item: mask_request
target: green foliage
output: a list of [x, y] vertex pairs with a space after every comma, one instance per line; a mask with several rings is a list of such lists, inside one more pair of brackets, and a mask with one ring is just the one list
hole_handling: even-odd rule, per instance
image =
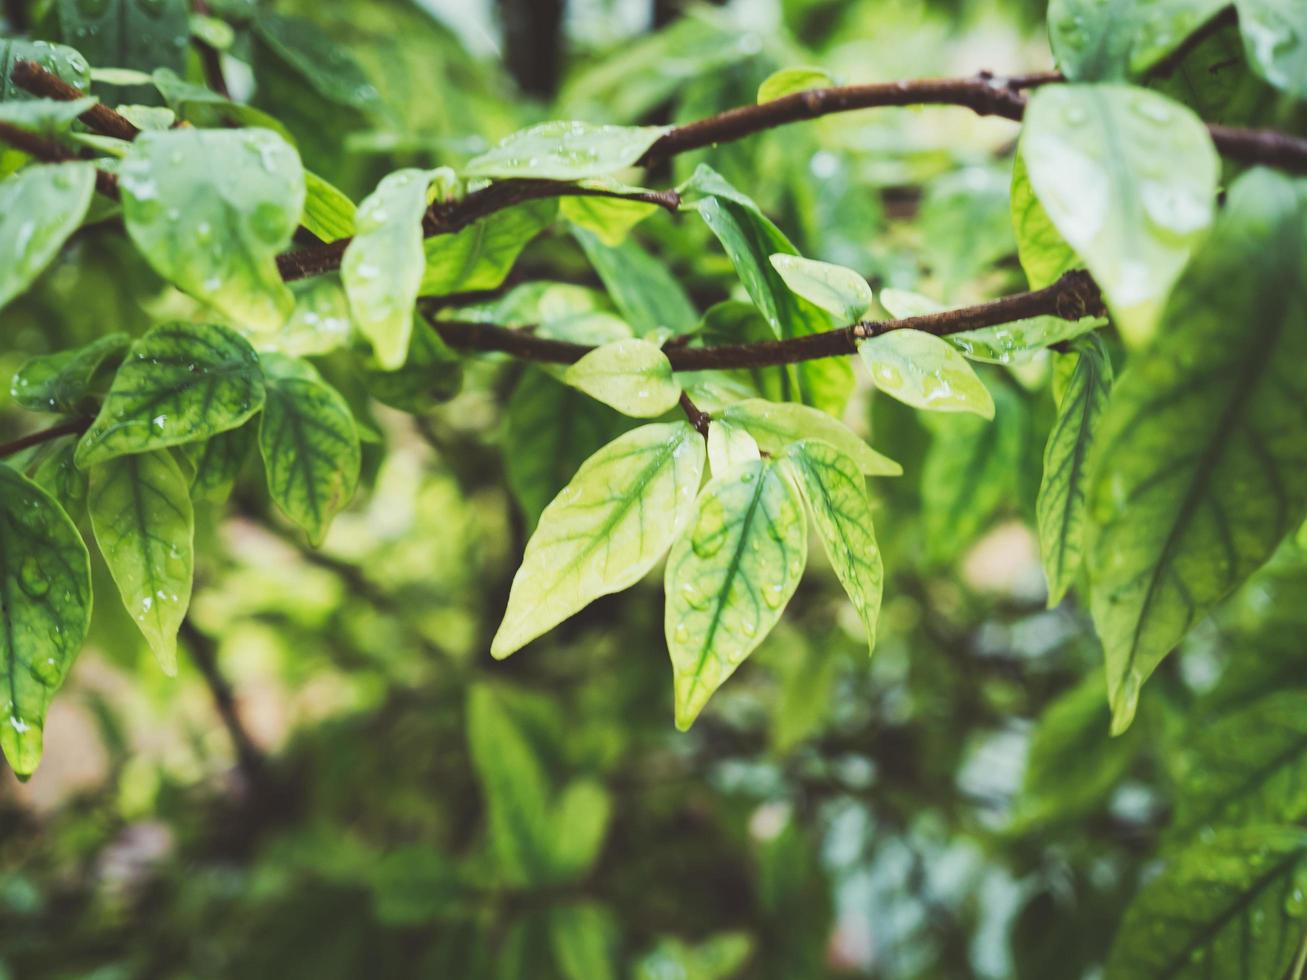
[[90, 204], [95, 176], [93, 167], [85, 163], [65, 163], [35, 167], [21, 172], [0, 186], [0, 308], [26, 289], [55, 256], [65, 241], [80, 224]]
[[[181, 0], [57, 0], [56, 7], [62, 33], [93, 65], [149, 71], [160, 68], [179, 72], [184, 69], [186, 48], [189, 38], [188, 5]], [[136, 102], [148, 97], [148, 89], [142, 86], [126, 86], [119, 101]]]
[[660, 349], [647, 341], [633, 338], [600, 345], [568, 368], [563, 377], [567, 383], [625, 414], [639, 418], [657, 417], [675, 408], [682, 390], [674, 379], [672, 366]]
[[879, 390], [913, 407], [940, 412], [970, 412], [990, 420], [994, 415], [994, 402], [986, 387], [956, 349], [941, 339], [923, 331], [911, 329], [897, 329], [861, 342], [858, 351]]
[[70, 413], [77, 411], [93, 393], [93, 384], [103, 368], [120, 362], [129, 345], [129, 338], [123, 333], [110, 333], [80, 348], [34, 358], [24, 363], [15, 374], [11, 388], [11, 395], [17, 403], [32, 411]]
[[1068, 78], [1077, 81], [1119, 80], [1139, 75], [1167, 56], [1224, 6], [1222, 0], [1115, 0], [1100, 3], [1095, 0], [1051, 0], [1048, 11], [1050, 41], [1059, 66]]
[[668, 127], [626, 127], [575, 122], [546, 122], [507, 136], [488, 152], [473, 159], [462, 169], [463, 176], [469, 178], [522, 178], [568, 180], [602, 177], [634, 165], [651, 145], [667, 131]]

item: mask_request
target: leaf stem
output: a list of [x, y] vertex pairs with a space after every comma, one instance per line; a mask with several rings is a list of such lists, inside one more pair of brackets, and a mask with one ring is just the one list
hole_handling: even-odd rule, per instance
[[[76, 88], [35, 62], [28, 60], [18, 60], [11, 72], [11, 79], [15, 84], [37, 96], [56, 100], [71, 101], [85, 97], [87, 93]], [[141, 131], [123, 115], [98, 102], [80, 115], [79, 119], [97, 133], [128, 141], [135, 139]]]
[[700, 409], [692, 400], [686, 391], [682, 390], [679, 397], [679, 404], [691, 425], [698, 431], [703, 438], [707, 440], [711, 416]]
[[46, 429], [38, 431], [4, 444], [0, 444], [0, 458], [4, 458], [31, 447], [67, 435], [79, 435], [87, 430], [93, 420], [88, 418], [72, 419]]

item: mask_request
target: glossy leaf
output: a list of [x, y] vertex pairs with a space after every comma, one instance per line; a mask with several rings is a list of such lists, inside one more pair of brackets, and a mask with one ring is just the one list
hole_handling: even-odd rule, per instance
[[11, 395], [18, 404], [33, 411], [61, 413], [71, 413], [79, 409], [91, 391], [93, 380], [106, 363], [117, 361], [130, 344], [128, 336], [122, 333], [110, 333], [80, 348], [36, 357], [25, 362], [15, 375], [11, 387]]
[[881, 391], [915, 408], [944, 412], [970, 412], [990, 419], [994, 414], [993, 398], [967, 362], [955, 348], [937, 336], [919, 330], [897, 329], [858, 343], [858, 352], [870, 371], [873, 381]]
[[647, 341], [633, 338], [602, 345], [589, 352], [565, 371], [563, 377], [565, 382], [623, 413], [638, 418], [658, 417], [676, 407], [682, 389], [675, 379], [671, 364], [659, 347]]
[[251, 330], [273, 331], [283, 324], [294, 306], [293, 297], [282, 281], [274, 258], [289, 245], [304, 206], [304, 174], [295, 149], [268, 130], [199, 130], [187, 128], [143, 133], [131, 145], [120, 172], [124, 218], [130, 235], [142, 254], [159, 275]]
[[828, 444], [814, 440], [805, 440], [789, 446], [784, 456], [807, 503], [820, 539], [836, 574], [865, 627], [869, 651], [874, 648], [883, 588], [883, 563], [875, 535], [872, 509], [864, 475], [851, 458]]
[[743, 426], [723, 418], [714, 418], [709, 425], [707, 440], [707, 453], [711, 477], [715, 479], [728, 477], [740, 468], [761, 459], [760, 448], [755, 440]]
[[77, 441], [74, 437], [62, 440], [38, 465], [32, 476], [33, 480], [55, 500], [76, 523], [85, 510], [88, 485], [86, 474], [77, 467], [74, 459]]
[[77, 464], [84, 468], [119, 455], [143, 452], [199, 440], [240, 425], [264, 405], [264, 387], [256, 353], [238, 333], [220, 325], [177, 323], [157, 326], [134, 342], [112, 384], [99, 413], [78, 447]]
[[425, 266], [422, 225], [430, 172], [407, 168], [387, 175], [361, 204], [356, 216], [357, 232], [346, 249], [342, 260], [341, 277], [354, 319], [362, 335], [370, 341], [377, 361], [384, 370], [401, 368], [408, 349], [416, 301]]
[[1307, 242], [1307, 201], [1297, 184], [1268, 171], [1252, 171], [1233, 186], [1219, 224], [1176, 289], [1163, 323], [1168, 342], [1145, 351], [1121, 378], [1101, 424], [1089, 494], [1094, 529], [1089, 552], [1092, 610], [1106, 659], [1115, 731], [1124, 730], [1133, 716], [1141, 684], [1195, 623], [1261, 565], [1307, 511], [1307, 449], [1299, 435], [1307, 384], [1297, 366], [1307, 360], [1307, 309], [1302, 290]]
[[767, 77], [759, 86], [756, 101], [760, 104], [802, 91], [833, 86], [834, 83], [830, 75], [824, 69], [809, 67], [795, 67], [780, 70]]
[[618, 246], [608, 246], [595, 234], [583, 228], [575, 228], [573, 233], [612, 299], [620, 315], [642, 336], [662, 329], [676, 335], [692, 332], [698, 327], [699, 316], [681, 285], [662, 264], [635, 242], [629, 240]]
[[1036, 505], [1041, 557], [1049, 587], [1048, 604], [1053, 607], [1062, 599], [1082, 564], [1087, 546], [1088, 524], [1086, 497], [1089, 480], [1089, 455], [1112, 386], [1112, 366], [1105, 345], [1095, 334], [1077, 343], [1073, 354], [1076, 365], [1059, 400], [1058, 415], [1048, 439], [1044, 454], [1043, 474]]
[[1050, 41], [1059, 67], [1068, 78], [1077, 81], [1119, 80], [1142, 73], [1167, 56], [1225, 5], [1223, 0], [1050, 0], [1048, 15]]
[[88, 94], [90, 87], [90, 71], [85, 57], [75, 48], [40, 40], [29, 40], [21, 38], [0, 37], [0, 102], [31, 100], [35, 97], [12, 80], [12, 71], [18, 61], [27, 60], [35, 62], [78, 90]]
[[673, 666], [676, 724], [680, 730], [688, 729], [713, 694], [772, 630], [797, 586], [806, 563], [807, 525], [800, 494], [774, 460], [760, 460], [708, 484], [699, 496], [690, 526], [671, 549], [665, 572], [665, 634]]
[[688, 522], [703, 473], [704, 439], [685, 422], [645, 425], [621, 436], [590, 457], [544, 511], [513, 581], [507, 611], [491, 646], [492, 655], [502, 659], [582, 609], [594, 599], [630, 587], [651, 570]]
[[816, 439], [831, 445], [853, 461], [864, 474], [871, 476], [896, 476], [902, 473], [901, 465], [875, 451], [845, 425], [825, 413], [806, 406], [789, 403], [774, 402], [764, 399], [749, 399], [729, 405], [721, 414], [721, 418], [743, 428], [755, 439], [762, 450], [777, 454], [793, 443], [806, 439]]
[[309, 356], [326, 354], [348, 345], [352, 338], [352, 322], [348, 300], [338, 276], [325, 275], [292, 282], [291, 289], [295, 304], [289, 319], [276, 333], [252, 336], [252, 340], [260, 350], [270, 350], [293, 356]]
[[456, 292], [494, 289], [504, 281], [523, 249], [554, 220], [559, 205], [554, 200], [543, 200], [524, 203], [495, 213], [454, 233], [429, 237], [424, 242], [425, 267], [419, 290], [421, 296], [441, 295]]
[[174, 675], [177, 669], [176, 652], [177, 634], [189, 606], [194, 572], [194, 519], [187, 480], [168, 450], [118, 456], [90, 468], [89, 475], [88, 508], [96, 540], [129, 614], [141, 631], [166, 675]]
[[63, 244], [82, 222], [94, 193], [95, 169], [90, 163], [71, 162], [31, 166], [0, 182], [0, 308], [26, 289], [54, 258]]
[[1295, 0], [1234, 0], [1248, 61], [1256, 72], [1270, 84], [1300, 99], [1307, 98], [1307, 10]]
[[555, 121], [538, 124], [507, 136], [489, 151], [471, 160], [459, 173], [465, 178], [521, 178], [571, 180], [606, 176], [634, 165], [649, 147], [671, 127], [657, 126], [628, 127], [577, 122]]
[[307, 532], [311, 544], [320, 545], [335, 514], [351, 500], [357, 486], [361, 462], [361, 452], [357, 428], [347, 402], [305, 361], [268, 353], [261, 358], [266, 388], [266, 401], [259, 425], [259, 445], [271, 498], [288, 517]]
[[1123, 85], [1072, 86], [1060, 85], [1040, 88], [1031, 98], [1019, 147], [1033, 188], [1056, 230], [1077, 251], [1103, 290], [1104, 297], [1127, 341], [1141, 347], [1152, 335], [1167, 295], [1212, 220], [1220, 164], [1205, 126], [1191, 110], [1156, 93]]
[[863, 317], [874, 300], [872, 291], [866, 280], [857, 272], [842, 266], [806, 259], [800, 256], [780, 253], [770, 256], [770, 263], [791, 291], [829, 313], [842, 325], [852, 324]]
[[91, 612], [90, 556], [71, 519], [46, 492], [6, 464], [0, 464], [0, 597], [0, 705], [0, 747], [14, 772], [23, 777], [34, 772], [42, 756], [44, 720], [50, 701], [62, 683], [86, 636]]
[[[63, 36], [95, 65], [148, 71], [162, 67], [180, 72], [184, 70], [189, 34], [189, 5], [183, 0], [58, 0], [56, 5]], [[145, 101], [151, 93], [147, 86], [134, 86], [124, 89], [122, 101], [135, 102]]]

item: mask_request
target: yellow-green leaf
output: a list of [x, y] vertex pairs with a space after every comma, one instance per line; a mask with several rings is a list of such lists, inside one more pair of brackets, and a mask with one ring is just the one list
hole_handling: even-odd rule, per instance
[[605, 176], [634, 165], [651, 145], [672, 127], [664, 126], [631, 127], [551, 120], [508, 135], [488, 152], [471, 160], [460, 172], [462, 177], [523, 178], [573, 180]]
[[774, 454], [783, 451], [788, 445], [803, 439], [817, 439], [834, 447], [853, 461], [864, 474], [874, 476], [901, 476], [902, 466], [875, 451], [845, 425], [823, 412], [803, 405], [770, 401], [765, 399], [747, 399], [730, 405], [721, 414], [722, 419], [742, 427], [754, 438], [761, 449]]
[[631, 338], [602, 345], [588, 353], [564, 372], [563, 381], [625, 414], [640, 418], [658, 417], [676, 406], [682, 389], [675, 379], [671, 364], [659, 347], [645, 340]]
[[897, 329], [861, 342], [858, 346], [860, 356], [869, 369], [877, 388], [910, 406], [933, 411], [952, 412], [970, 412], [990, 419], [994, 414], [994, 405], [990, 393], [961, 354], [941, 338], [919, 330]]
[[823, 69], [812, 67], [791, 67], [775, 72], [763, 81], [758, 88], [756, 99], [757, 103], [762, 104], [798, 92], [812, 89], [829, 87], [834, 84], [830, 75]]
[[874, 298], [872, 291], [864, 277], [853, 269], [783, 253], [770, 255], [769, 261], [791, 291], [831, 314], [843, 325], [851, 324], [864, 317]]

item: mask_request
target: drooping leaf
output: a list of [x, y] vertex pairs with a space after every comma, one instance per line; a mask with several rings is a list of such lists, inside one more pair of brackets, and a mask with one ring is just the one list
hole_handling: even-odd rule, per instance
[[491, 647], [492, 656], [503, 658], [576, 613], [598, 597], [629, 588], [654, 566], [688, 522], [702, 477], [704, 454], [703, 438], [685, 422], [645, 425], [621, 436], [589, 458], [541, 516], [512, 585], [508, 607]]
[[864, 476], [853, 459], [828, 444], [814, 440], [804, 440], [790, 446], [783, 454], [807, 503], [820, 538], [834, 570], [865, 627], [869, 651], [874, 648], [883, 588], [883, 563], [875, 536], [871, 503]]
[[246, 340], [229, 328], [213, 324], [174, 323], [157, 326], [135, 341], [116, 375], [98, 415], [77, 448], [77, 464], [83, 468], [123, 454], [144, 452], [203, 439], [242, 424], [264, 405], [264, 389], [258, 358]]
[[567, 368], [563, 377], [565, 382], [627, 415], [639, 418], [653, 418], [665, 413], [677, 405], [682, 389], [675, 379], [671, 364], [659, 347], [645, 340], [632, 338], [605, 344], [595, 349]]
[[994, 402], [988, 390], [959, 352], [941, 338], [920, 330], [896, 329], [858, 343], [859, 355], [870, 370], [873, 381], [881, 391], [915, 408], [944, 412], [969, 412], [988, 419], [994, 416]]
[[[183, 0], [57, 0], [57, 9], [63, 38], [73, 44], [93, 65], [150, 71], [158, 67], [183, 72], [189, 38], [189, 5]], [[118, 102], [147, 102], [154, 93], [147, 85], [124, 87]]]
[[191, 498], [221, 504], [230, 494], [241, 469], [249, 455], [256, 440], [256, 428], [252, 425], [244, 425], [216, 434], [201, 442], [186, 443], [180, 450], [191, 463], [194, 471], [190, 484]]
[[558, 209], [556, 200], [529, 201], [492, 214], [454, 233], [427, 237], [423, 244], [425, 266], [418, 294], [422, 296], [437, 296], [460, 292], [494, 289], [504, 281], [522, 251], [536, 236], [553, 222]]
[[184, 291], [208, 303], [248, 329], [266, 331], [278, 329], [290, 314], [295, 301], [280, 276], [274, 257], [288, 246], [300, 220], [305, 195], [303, 172], [297, 152], [279, 136], [265, 129], [201, 130], [186, 128], [143, 133], [131, 144], [120, 171], [124, 219], [134, 243], [157, 273]]
[[1041, 556], [1049, 587], [1048, 604], [1053, 607], [1062, 599], [1083, 562], [1087, 544], [1088, 524], [1086, 496], [1089, 479], [1089, 456], [1112, 384], [1112, 365], [1105, 346], [1097, 335], [1091, 335], [1078, 341], [1072, 356], [1076, 357], [1076, 365], [1059, 400], [1058, 415], [1045, 448], [1043, 474], [1036, 505]]
[[1147, 883], [1127, 909], [1108, 959], [1106, 980], [1201, 980], [1208, 977], [1254, 980], [1285, 977], [1302, 936], [1307, 905], [1302, 898], [1302, 882], [1307, 852], [1307, 836], [1299, 829], [1263, 827], [1225, 833], [1176, 854], [1162, 873]]
[[520, 178], [574, 180], [606, 176], [634, 165], [651, 145], [672, 127], [661, 126], [628, 127], [577, 122], [555, 121], [538, 124], [509, 135], [488, 151], [470, 161], [459, 173], [465, 178]]
[[842, 325], [853, 324], [864, 316], [875, 298], [865, 278], [854, 270], [838, 265], [806, 259], [800, 256], [779, 253], [770, 256], [770, 263], [791, 291], [829, 313]]
[[261, 359], [266, 389], [266, 401], [259, 425], [259, 445], [271, 498], [290, 519], [306, 531], [313, 546], [320, 544], [335, 514], [351, 500], [357, 486], [361, 462], [361, 452], [357, 428], [347, 402], [307, 362], [275, 354], [265, 354]]
[[677, 728], [687, 730], [714, 693], [771, 631], [798, 584], [806, 563], [807, 525], [801, 496], [775, 460], [758, 460], [708, 484], [699, 496], [691, 525], [672, 547], [665, 571], [665, 633], [673, 667]]
[[1088, 499], [1093, 528], [1089, 552], [1092, 610], [1105, 655], [1116, 732], [1129, 725], [1142, 683], [1196, 622], [1266, 560], [1283, 537], [1298, 526], [1307, 508], [1307, 448], [1300, 436], [1307, 385], [1295, 366], [1307, 358], [1307, 199], [1296, 184], [1269, 171], [1252, 171], [1234, 184], [1218, 225], [1175, 291], [1164, 317], [1167, 343], [1155, 345], [1133, 361], [1115, 389], [1097, 439]]
[[1048, 19], [1050, 40], [1058, 66], [1067, 77], [1075, 81], [1122, 80], [1142, 73], [1167, 56], [1226, 4], [1220, 0], [1049, 0]]
[[756, 100], [759, 105], [804, 90], [829, 87], [834, 84], [830, 75], [823, 69], [811, 67], [794, 67], [780, 70], [767, 77], [759, 86]]
[[1169, 291], [1212, 220], [1220, 165], [1206, 127], [1191, 110], [1156, 93], [1124, 85], [1059, 85], [1042, 88], [1031, 97], [1019, 146], [1033, 189], [1059, 234], [1074, 248], [1098, 282], [1122, 332], [1134, 346], [1142, 346], [1151, 337]]
[[65, 241], [80, 224], [89, 207], [95, 184], [95, 169], [91, 163], [69, 162], [31, 166], [0, 182], [0, 308], [26, 289], [54, 258]]
[[629, 240], [617, 246], [606, 245], [595, 233], [577, 226], [573, 233], [605, 287], [622, 317], [642, 336], [661, 329], [677, 335], [695, 331], [700, 318], [681, 285], [664, 266], [634, 241]]
[[406, 169], [387, 175], [361, 204], [356, 215], [357, 231], [342, 257], [341, 278], [359, 332], [371, 342], [377, 361], [384, 370], [401, 368], [407, 353], [413, 323], [414, 307], [425, 268], [422, 227], [430, 171]]
[[41, 98], [19, 101], [0, 101], [0, 121], [25, 130], [47, 136], [54, 136], [67, 132], [80, 115], [98, 102], [97, 98], [89, 96], [69, 101]]
[[723, 418], [715, 418], [710, 422], [707, 440], [707, 450], [710, 472], [713, 479], [725, 478], [741, 467], [761, 459], [761, 453], [758, 444], [743, 426]]
[[89, 92], [91, 83], [89, 67], [85, 58], [76, 48], [40, 40], [4, 37], [0, 41], [0, 102], [31, 100], [37, 98], [12, 80], [12, 71], [19, 60], [33, 61], [75, 88], [85, 93]]
[[5, 464], [0, 464], [0, 597], [0, 705], [0, 749], [17, 775], [31, 775], [40, 761], [43, 745], [43, 726], [49, 703], [64, 679], [86, 636], [91, 610], [90, 556], [71, 519], [45, 491]]
[[166, 674], [176, 674], [176, 636], [189, 606], [194, 570], [194, 519], [187, 480], [168, 450], [117, 456], [89, 468], [88, 507], [96, 541], [128, 611]]
[[756, 439], [759, 447], [769, 453], [778, 454], [791, 444], [806, 439], [816, 439], [831, 445], [853, 461], [864, 474], [871, 476], [896, 476], [902, 474], [902, 466], [874, 450], [845, 425], [823, 412], [802, 405], [774, 402], [763, 399], [748, 399], [729, 405], [720, 415], [721, 419], [740, 426]]
[[304, 170], [306, 193], [302, 223], [304, 228], [322, 241], [327, 243], [355, 235], [357, 207], [348, 196], [328, 181], [309, 170]]
[[1307, 98], [1307, 10], [1294, 0], [1235, 0], [1239, 23], [1248, 60], [1256, 72], [1270, 84], [1300, 99]]
[[33, 411], [61, 413], [73, 413], [79, 409], [91, 390], [92, 381], [106, 364], [118, 360], [131, 341], [124, 333], [111, 333], [77, 349], [36, 357], [24, 363], [15, 375], [11, 387], [11, 395], [18, 404]]

